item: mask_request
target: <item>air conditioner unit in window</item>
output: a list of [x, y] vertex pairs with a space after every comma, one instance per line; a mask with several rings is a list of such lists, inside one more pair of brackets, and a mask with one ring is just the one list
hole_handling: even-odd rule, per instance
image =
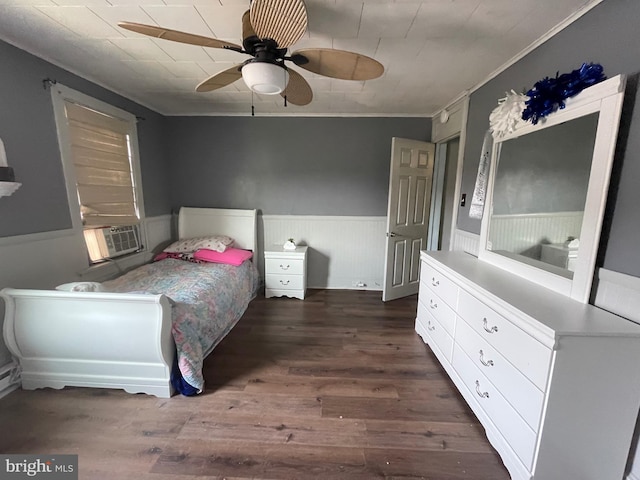
[[136, 225], [121, 226], [84, 230], [84, 235], [91, 261], [98, 261], [107, 258], [112, 258], [134, 252], [141, 248], [138, 226]]

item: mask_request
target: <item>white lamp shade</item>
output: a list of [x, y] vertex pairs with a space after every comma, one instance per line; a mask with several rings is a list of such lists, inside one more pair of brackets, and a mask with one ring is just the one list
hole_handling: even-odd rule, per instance
[[256, 93], [261, 94], [273, 95], [278, 94], [285, 90], [289, 79], [289, 74], [286, 69], [276, 64], [265, 62], [252, 62], [242, 66], [242, 76], [244, 81], [248, 88]]

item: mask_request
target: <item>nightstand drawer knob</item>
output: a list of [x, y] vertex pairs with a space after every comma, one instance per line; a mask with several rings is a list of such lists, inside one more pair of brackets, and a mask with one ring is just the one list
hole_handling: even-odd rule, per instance
[[291, 282], [289, 280], [283, 281], [284, 280], [279, 280], [279, 282], [283, 285], [287, 285]]
[[280, 268], [283, 270], [288, 270], [290, 267], [291, 266], [287, 264], [286, 266], [285, 266], [281, 264], [280, 263]]

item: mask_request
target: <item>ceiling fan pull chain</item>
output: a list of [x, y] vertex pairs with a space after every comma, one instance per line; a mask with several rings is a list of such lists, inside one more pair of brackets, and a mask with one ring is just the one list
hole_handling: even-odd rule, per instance
[[284, 98], [284, 106], [287, 107], [287, 95], [285, 95]]
[[254, 98], [254, 93], [252, 90], [251, 97], [252, 97], [251, 104], [251, 112], [252, 117], [255, 116]]

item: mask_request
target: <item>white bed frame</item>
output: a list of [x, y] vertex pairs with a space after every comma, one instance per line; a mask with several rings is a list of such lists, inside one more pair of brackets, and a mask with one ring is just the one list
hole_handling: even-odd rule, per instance
[[[0, 295], [5, 303], [4, 338], [6, 346], [18, 360], [21, 368], [22, 388], [29, 390], [47, 387], [59, 389], [68, 386], [74, 386], [123, 389], [130, 393], [145, 393], [165, 398], [174, 394], [170, 378], [176, 348], [171, 333], [171, 301], [163, 295], [127, 294], [99, 292], [74, 292], [51, 290], [6, 289], [0, 290]], [[214, 209], [182, 207], [178, 221], [179, 239], [216, 234], [224, 234], [233, 237], [238, 248], [250, 249], [257, 253], [257, 210]]]

